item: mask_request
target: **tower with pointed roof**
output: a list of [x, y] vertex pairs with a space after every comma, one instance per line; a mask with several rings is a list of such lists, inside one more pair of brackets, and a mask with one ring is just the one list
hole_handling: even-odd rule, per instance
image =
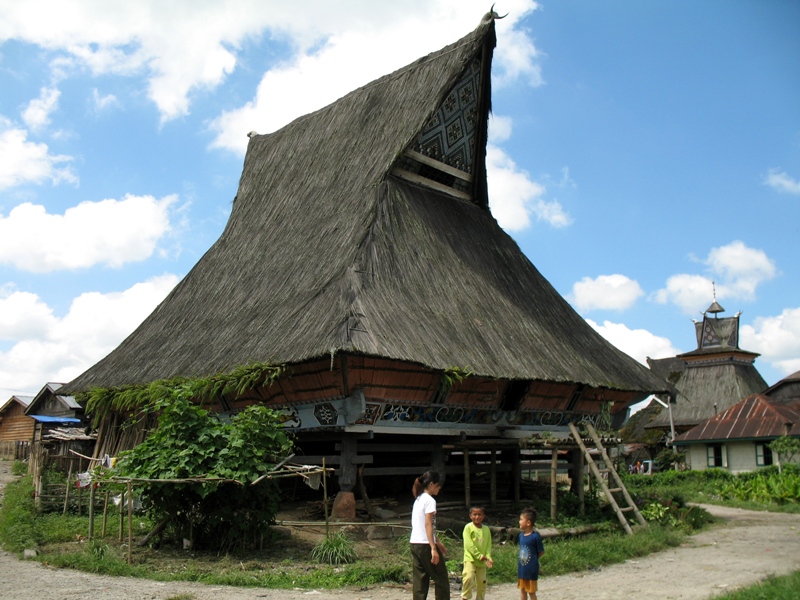
[[725, 310], [717, 301], [714, 289], [713, 301], [703, 313], [702, 321], [694, 320], [697, 348], [672, 358], [658, 359], [647, 359], [650, 369], [671, 383], [677, 391], [671, 410], [672, 425], [670, 421], [670, 411], [664, 410], [648, 424], [646, 428], [658, 428], [668, 432], [673, 424], [677, 434], [683, 432], [727, 409], [744, 398], [767, 389], [767, 384], [756, 368], [754, 363], [759, 354], [741, 349], [739, 345], [739, 325], [740, 311], [729, 317], [719, 317]]

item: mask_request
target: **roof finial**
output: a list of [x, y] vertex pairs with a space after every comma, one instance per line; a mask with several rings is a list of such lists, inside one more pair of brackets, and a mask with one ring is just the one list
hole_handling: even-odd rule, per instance
[[724, 312], [724, 308], [719, 305], [716, 300], [716, 292], [715, 283], [716, 282], [712, 281], [712, 287], [713, 301], [712, 303], [705, 312], [714, 314], [716, 319], [717, 313]]
[[481, 20], [481, 24], [487, 24], [495, 20], [502, 19], [506, 17], [509, 13], [504, 14], [506, 15], [501, 16], [494, 11], [494, 3], [489, 12], [484, 15]]

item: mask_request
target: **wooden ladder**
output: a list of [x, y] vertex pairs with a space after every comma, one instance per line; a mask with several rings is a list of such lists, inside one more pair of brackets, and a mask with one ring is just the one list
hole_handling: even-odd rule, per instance
[[[589, 423], [584, 423], [596, 446], [600, 451], [604, 462], [607, 468], [600, 470], [586, 447], [578, 430], [573, 423], [569, 423], [569, 427], [574, 438], [578, 444], [586, 459], [589, 467], [596, 480], [614, 511], [627, 534], [632, 535], [632, 530], [625, 515], [628, 512], [633, 512], [639, 524], [646, 527], [647, 523], [636, 506], [613, 465], [594, 427]], [[603, 473], [608, 473], [618, 487], [609, 488], [603, 477]], [[621, 508], [614, 495], [621, 492], [626, 505]]]

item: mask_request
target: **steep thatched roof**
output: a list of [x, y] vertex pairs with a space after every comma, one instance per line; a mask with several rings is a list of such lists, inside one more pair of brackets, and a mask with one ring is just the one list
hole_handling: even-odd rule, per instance
[[[485, 170], [485, 145], [489, 106], [489, 67], [496, 36], [492, 19], [458, 42], [365, 86], [269, 135], [251, 135], [239, 188], [229, 222], [221, 237], [140, 327], [111, 354], [66, 386], [69, 391], [149, 382], [157, 379], [214, 374], [248, 362], [295, 363], [340, 352], [360, 353], [417, 363], [436, 369], [467, 366], [477, 375], [501, 378], [559, 381], [641, 392], [665, 391], [666, 383], [600, 337], [572, 310], [498, 225], [488, 210]], [[480, 102], [466, 125], [475, 127], [469, 192], [464, 200], [437, 187], [398, 176], [398, 165], [438, 115], [453, 87], [479, 71]]]
[[[694, 426], [729, 408], [744, 398], [756, 393], [763, 392], [768, 386], [752, 362], [743, 360], [735, 360], [725, 356], [703, 363], [684, 362], [680, 357], [661, 359], [648, 359], [651, 369], [656, 373], [674, 385], [678, 392], [675, 403], [672, 408], [672, 418], [676, 427]], [[668, 411], [663, 411], [648, 423], [647, 427], [666, 427], [670, 425]]]

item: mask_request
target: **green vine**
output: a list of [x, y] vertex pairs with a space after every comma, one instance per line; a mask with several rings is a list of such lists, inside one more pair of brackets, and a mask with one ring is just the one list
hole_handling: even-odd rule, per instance
[[76, 399], [86, 407], [86, 412], [91, 415], [96, 423], [114, 412], [124, 413], [153, 410], [162, 398], [168, 397], [178, 389], [187, 390], [191, 397], [203, 404], [204, 402], [214, 400], [229, 394], [240, 396], [250, 390], [263, 386], [267, 387], [286, 372], [285, 366], [254, 362], [237, 367], [227, 373], [221, 373], [208, 377], [189, 379], [182, 376], [167, 380], [158, 380], [151, 383], [108, 388], [94, 388], [87, 392], [78, 394]]
[[474, 373], [469, 366], [462, 368], [453, 366], [444, 370], [440, 379], [439, 386], [435, 395], [433, 403], [442, 403], [445, 399], [454, 385], [473, 375]]

